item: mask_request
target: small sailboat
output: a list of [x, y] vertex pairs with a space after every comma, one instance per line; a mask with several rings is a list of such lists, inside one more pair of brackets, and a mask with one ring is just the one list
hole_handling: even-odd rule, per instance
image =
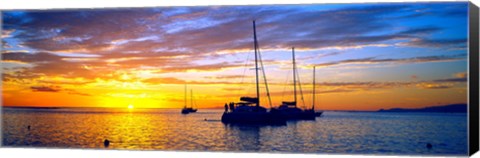
[[197, 112], [197, 108], [196, 110], [193, 106], [194, 105], [193, 102], [193, 92], [191, 89], [191, 95], [190, 99], [191, 105], [190, 107], [187, 107], [187, 89], [185, 84], [185, 104], [181, 111], [182, 114], [187, 114]]
[[[225, 111], [222, 116], [221, 121], [226, 124], [250, 124], [273, 125], [282, 125], [286, 124], [286, 119], [277, 113], [274, 113], [261, 106], [260, 105], [260, 99], [259, 76], [259, 71], [258, 60], [261, 60], [258, 44], [256, 36], [256, 32], [255, 21], [253, 21], [254, 41], [255, 57], [256, 91], [256, 97], [240, 97], [240, 102], [230, 102], [229, 104], [225, 104]], [[270, 97], [268, 90], [268, 84], [265, 82], [265, 86], [267, 90], [267, 96]], [[265, 73], [263, 73], [265, 81], [266, 80]]]
[[192, 113], [197, 112], [198, 108], [197, 110], [194, 106], [195, 105], [193, 99], [193, 91], [192, 89], [190, 94], [191, 94], [190, 100], [191, 102], [191, 107], [190, 108], [186, 108]]

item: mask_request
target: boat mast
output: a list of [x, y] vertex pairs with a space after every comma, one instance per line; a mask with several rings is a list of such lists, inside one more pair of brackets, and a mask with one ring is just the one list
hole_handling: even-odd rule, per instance
[[191, 104], [191, 108], [193, 109], [193, 90], [191, 88], [191, 96], [190, 100]]
[[184, 93], [185, 91], [184, 98], [184, 108], [188, 107], [187, 106], [187, 86], [185, 82], [184, 89]]
[[262, 71], [262, 75], [263, 77], [266, 90], [267, 97], [268, 99], [269, 107], [272, 108], [272, 103], [270, 94], [267, 80], [265, 72], [265, 69], [263, 63], [261, 52], [259, 47], [260, 47], [258, 43], [258, 42], [257, 40], [257, 45], [258, 49], [257, 54], [258, 52], [258, 59], [260, 63], [260, 67], [262, 68], [260, 68]]
[[256, 79], [256, 94], [257, 100], [256, 107], [259, 107], [260, 105], [260, 98], [259, 83], [259, 79], [258, 75], [259, 77], [258, 70], [258, 61], [257, 57], [258, 57], [257, 53], [258, 45], [257, 41], [256, 32], [255, 20], [253, 21], [254, 37], [254, 41], [255, 57], [255, 63]]
[[312, 104], [312, 110], [314, 110], [315, 104], [315, 84], [316, 86], [315, 81], [315, 68], [317, 67], [313, 66], [313, 90], [312, 101], [313, 99]]
[[297, 100], [296, 85], [296, 69], [295, 56], [294, 47], [292, 47], [292, 51], [293, 65], [293, 73], [294, 89], [294, 105], [296, 108], [297, 104]]

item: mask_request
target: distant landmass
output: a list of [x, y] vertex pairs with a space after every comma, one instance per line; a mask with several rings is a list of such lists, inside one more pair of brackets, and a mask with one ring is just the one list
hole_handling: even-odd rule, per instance
[[433, 106], [423, 108], [411, 109], [399, 108], [395, 108], [384, 110], [386, 109], [381, 109], [377, 112], [430, 112], [449, 113], [466, 113], [467, 111], [467, 104], [449, 104], [451, 105]]

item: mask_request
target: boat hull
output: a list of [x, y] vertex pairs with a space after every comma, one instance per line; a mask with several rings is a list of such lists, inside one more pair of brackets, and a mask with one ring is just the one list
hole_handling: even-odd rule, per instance
[[321, 116], [323, 112], [315, 112], [315, 117], [320, 117]]
[[284, 125], [286, 124], [286, 120], [283, 116], [276, 114], [275, 114], [268, 112], [224, 112], [222, 116], [221, 121], [226, 124], [251, 124], [272, 125]]
[[[312, 110], [301, 110], [297, 108], [290, 108], [288, 109], [272, 109], [271, 112], [280, 115], [286, 119], [287, 120], [315, 120], [318, 114], [319, 113]], [[320, 114], [321, 116], [321, 113]]]
[[186, 114], [193, 113], [197, 112], [197, 109], [189, 108], [183, 108], [181, 112], [182, 114]]
[[190, 111], [185, 109], [182, 109], [181, 112], [181, 114], [186, 114], [190, 113]]

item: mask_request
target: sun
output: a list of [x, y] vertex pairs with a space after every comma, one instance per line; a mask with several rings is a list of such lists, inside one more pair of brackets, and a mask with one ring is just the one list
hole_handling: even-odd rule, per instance
[[128, 109], [134, 109], [134, 107], [131, 103], [129, 106], [128, 104]]

